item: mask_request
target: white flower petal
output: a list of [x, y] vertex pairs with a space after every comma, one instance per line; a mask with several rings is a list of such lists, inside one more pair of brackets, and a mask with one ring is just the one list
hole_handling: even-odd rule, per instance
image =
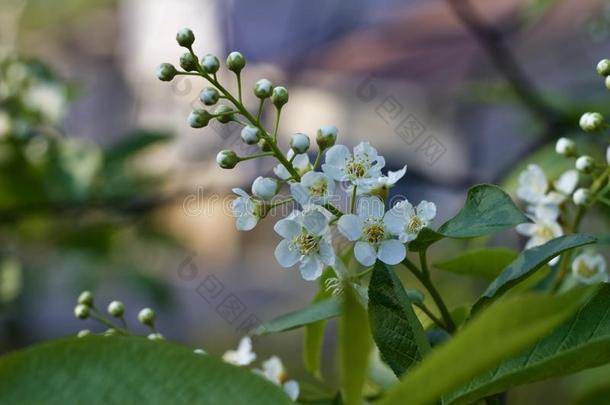
[[348, 240], [353, 241], [357, 240], [361, 237], [363, 229], [363, 222], [361, 218], [355, 215], [351, 214], [348, 214], [341, 216], [337, 223], [337, 226], [339, 230]]
[[379, 259], [383, 262], [387, 264], [394, 265], [402, 262], [406, 256], [406, 249], [404, 245], [399, 241], [394, 239], [390, 239], [382, 242], [379, 248], [377, 255]]
[[516, 231], [522, 235], [526, 236], [530, 236], [534, 234], [536, 227], [537, 226], [533, 223], [521, 223], [523, 224], [518, 224], [516, 227]]
[[291, 249], [290, 242], [287, 240], [282, 240], [278, 245], [275, 250], [275, 255], [276, 259], [281, 266], [286, 268], [294, 266], [299, 260], [300, 256], [299, 252], [295, 249]]
[[274, 229], [276, 233], [277, 233], [284, 238], [292, 240], [296, 236], [301, 233], [302, 227], [299, 223], [292, 219], [285, 218], [280, 220], [274, 225]]
[[237, 350], [234, 351], [232, 350], [225, 352], [223, 356], [223, 361], [232, 364], [239, 366], [243, 366], [248, 365], [253, 362], [256, 358], [256, 354], [252, 350], [252, 342], [250, 338], [246, 336], [247, 337], [242, 338], [238, 346]]
[[435, 218], [437, 212], [436, 207], [434, 203], [423, 200], [418, 204], [417, 209], [417, 215], [427, 223]]
[[379, 198], [374, 196], [367, 196], [359, 199], [357, 205], [357, 212], [359, 217], [363, 219], [374, 218], [383, 218], [385, 211], [385, 205], [383, 201]]
[[332, 166], [339, 167], [344, 166], [346, 159], [350, 158], [351, 154], [349, 150], [346, 146], [342, 145], [336, 145], [327, 150], [325, 157], [325, 163]]
[[573, 193], [578, 183], [579, 177], [577, 170], [568, 170], [561, 175], [558, 180], [554, 181], [554, 188], [561, 193], [567, 196]]
[[321, 276], [324, 268], [324, 265], [321, 260], [314, 256], [307, 257], [301, 262], [300, 269], [301, 274], [304, 280], [311, 281], [315, 280]]
[[517, 196], [524, 201], [534, 204], [538, 203], [545, 195], [548, 189], [548, 184], [545, 176], [540, 166], [533, 164], [529, 164], [526, 170], [522, 171], [519, 177], [519, 186], [517, 190]]
[[325, 215], [318, 211], [311, 211], [304, 214], [302, 220], [304, 225], [307, 230], [316, 235], [319, 235], [325, 232], [327, 229], [328, 224]]
[[396, 184], [406, 173], [407, 169], [407, 165], [406, 164], [403, 168], [397, 171], [388, 171], [388, 174], [386, 184], [391, 185], [389, 186]]
[[296, 401], [299, 397], [300, 389], [298, 382], [294, 380], [289, 380], [283, 385], [283, 389], [284, 391], [292, 401]]
[[249, 231], [255, 228], [259, 220], [259, 218], [254, 215], [244, 214], [240, 214], [236, 219], [236, 228], [241, 231]]
[[302, 205], [309, 204], [310, 198], [307, 188], [303, 184], [299, 183], [291, 183], [290, 188], [291, 194], [298, 203]]
[[328, 241], [323, 238], [320, 242], [320, 247], [319, 252], [320, 258], [325, 265], [331, 266], [335, 264], [336, 259], [332, 244]]
[[377, 253], [374, 247], [370, 244], [366, 242], [360, 242], [355, 243], [354, 252], [355, 256], [358, 261], [364, 266], [373, 266], [377, 258]]

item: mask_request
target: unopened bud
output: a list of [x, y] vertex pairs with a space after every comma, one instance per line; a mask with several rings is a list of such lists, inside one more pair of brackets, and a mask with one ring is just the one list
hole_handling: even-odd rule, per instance
[[282, 86], [278, 86], [274, 88], [273, 87], [271, 98], [272, 103], [273, 103], [278, 110], [280, 109], [288, 102], [289, 98], [288, 92], [286, 88]]
[[162, 63], [157, 69], [156, 73], [159, 80], [164, 81], [169, 81], [173, 80], [173, 79], [177, 73], [176, 69], [172, 64], [168, 63]]
[[138, 319], [141, 324], [150, 326], [154, 326], [155, 314], [153, 310], [149, 308], [143, 308], [138, 314]]
[[75, 306], [74, 311], [75, 317], [82, 320], [88, 318], [90, 313], [90, 307], [86, 305], [80, 304], [79, 304]]
[[196, 57], [192, 54], [187, 52], [183, 54], [180, 58], [180, 66], [186, 71], [196, 71], [197, 69], [197, 61]]
[[579, 124], [582, 130], [586, 132], [595, 132], [603, 128], [604, 124], [604, 119], [603, 115], [597, 112], [587, 112], [582, 115], [580, 119]]
[[176, 39], [179, 45], [185, 47], [190, 48], [191, 46], [194, 42], [195, 38], [193, 33], [190, 29], [186, 28], [184, 28], [177, 32]]
[[234, 151], [227, 149], [220, 151], [217, 155], [216, 160], [218, 164], [221, 168], [227, 169], [231, 169], [235, 167], [239, 163], [240, 159]]
[[310, 140], [307, 135], [300, 133], [292, 135], [290, 142], [290, 146], [296, 154], [301, 154], [306, 153], [310, 146]]
[[124, 305], [122, 302], [118, 301], [112, 301], [108, 306], [107, 310], [108, 312], [111, 316], [119, 318], [123, 316], [124, 312]]
[[264, 79], [264, 78], [257, 81], [254, 88], [254, 93], [258, 98], [263, 99], [267, 98], [271, 96], [273, 90], [273, 86], [272, 82], [267, 79]]
[[207, 73], [212, 74], [217, 72], [219, 68], [220, 64], [219, 60], [216, 56], [211, 54], [207, 54], [202, 58], [201, 63], [203, 70]]
[[329, 148], [335, 144], [337, 137], [338, 129], [334, 126], [324, 126], [319, 128], [317, 132], [316, 141], [320, 149], [323, 150]]

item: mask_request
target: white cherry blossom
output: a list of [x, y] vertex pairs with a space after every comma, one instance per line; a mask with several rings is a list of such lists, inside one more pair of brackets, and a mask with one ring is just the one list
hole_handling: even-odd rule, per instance
[[262, 369], [254, 369], [253, 371], [275, 384], [283, 388], [284, 392], [294, 401], [298, 398], [300, 389], [298, 382], [294, 380], [287, 380], [287, 374], [280, 358], [276, 356], [272, 356], [267, 360], [262, 363]]
[[572, 263], [572, 273], [574, 278], [578, 281], [585, 284], [595, 284], [601, 282], [608, 282], [609, 278], [608, 276], [606, 262], [603, 256], [599, 254], [595, 254], [591, 252], [584, 252], [575, 258]]
[[275, 251], [275, 256], [279, 264], [286, 268], [291, 267], [299, 263], [299, 267], [302, 277], [306, 280], [314, 280], [320, 277], [324, 268], [335, 264], [335, 254], [332, 246], [328, 220], [330, 216], [323, 208], [315, 206], [306, 206], [303, 211], [295, 211], [288, 217], [277, 222], [274, 227], [275, 231], [284, 238], [278, 245]]
[[238, 366], [245, 366], [251, 364], [255, 360], [257, 356], [252, 350], [252, 342], [250, 337], [247, 336], [242, 338], [236, 350], [230, 350], [224, 353], [222, 359], [226, 362]]
[[328, 202], [334, 196], [335, 188], [335, 182], [329, 177], [323, 173], [310, 171], [304, 174], [299, 183], [293, 183], [290, 185], [291, 193], [297, 202], [303, 205], [312, 203], [322, 205]]
[[[295, 158], [295, 153], [291, 148], [287, 153], [287, 159], [290, 160], [292, 159], [292, 165], [301, 176], [312, 169], [312, 166], [309, 157], [306, 153], [296, 155]], [[273, 169], [276, 176], [282, 180], [286, 180], [292, 177], [292, 176], [288, 171], [282, 164], [278, 164]]]
[[248, 231], [254, 228], [262, 217], [262, 213], [264, 208], [263, 203], [255, 199], [242, 189], [238, 188], [234, 188], [232, 191], [239, 196], [232, 202], [232, 212], [236, 219], [236, 229], [243, 231]]
[[385, 210], [384, 204], [379, 198], [368, 196], [359, 199], [357, 207], [357, 215], [351, 214], [343, 215], [338, 222], [338, 229], [348, 240], [355, 241], [354, 252], [356, 258], [363, 266], [372, 266], [378, 258], [383, 262], [391, 265], [400, 263], [406, 257], [406, 248], [399, 240], [395, 239], [395, 235], [388, 229], [384, 220]]
[[377, 179], [382, 177], [381, 169], [385, 166], [385, 159], [377, 154], [377, 150], [371, 146], [369, 142], [363, 142], [354, 147], [353, 155], [345, 145], [336, 145], [330, 148], [326, 153], [326, 160], [321, 169], [330, 177], [338, 181], [348, 181], [357, 186], [362, 184], [371, 179]]
[[384, 220], [388, 229], [393, 233], [397, 235], [402, 243], [410, 242], [416, 238], [421, 229], [429, 225], [436, 215], [436, 207], [434, 203], [423, 200], [415, 207], [407, 200], [403, 200], [396, 204], [393, 208], [389, 210]]

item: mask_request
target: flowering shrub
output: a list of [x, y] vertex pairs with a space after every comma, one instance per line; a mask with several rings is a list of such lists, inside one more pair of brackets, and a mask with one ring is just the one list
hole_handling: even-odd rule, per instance
[[[550, 179], [539, 165], [531, 164], [521, 173], [516, 195], [523, 204], [522, 211], [500, 187], [483, 183], [470, 188], [463, 209], [436, 229], [432, 224], [437, 212], [434, 202], [404, 200], [388, 207], [389, 190], [406, 174], [407, 168], [385, 173], [385, 160], [368, 141], [351, 148], [339, 144], [339, 130], [333, 126], [320, 127], [315, 138], [316, 152], [310, 137], [300, 133], [292, 135], [287, 152], [278, 136], [281, 114], [290, 99], [288, 89], [261, 78], [252, 88], [259, 107], [253, 112], [246, 106], [241, 75], [247, 60], [238, 52], [229, 53], [225, 67], [235, 75], [235, 93], [217, 77], [221, 64], [216, 55], [197, 56], [193, 50], [194, 34], [186, 28], [177, 34], [177, 43], [187, 50], [180, 58], [181, 71], [166, 62], [157, 69], [158, 79], [169, 82], [179, 75], [195, 76], [209, 83], [199, 96], [204, 107], [191, 111], [186, 121], [192, 128], [204, 128], [213, 121], [240, 124], [242, 141], [258, 150], [244, 157], [229, 149], [218, 152], [217, 164], [228, 171], [251, 159], [276, 159], [275, 177], [256, 177], [249, 192], [236, 187], [233, 208], [237, 230], [249, 231], [279, 206], [292, 205], [295, 210], [274, 224], [278, 242], [274, 255], [281, 267], [298, 269], [305, 282], [318, 282], [319, 291], [311, 305], [258, 326], [219, 361], [200, 348], [193, 352], [167, 343], [155, 328], [153, 310], [143, 308], [137, 319], [149, 329], [148, 340], [129, 337], [97, 337], [85, 330], [73, 338], [9, 356], [0, 365], [0, 386], [24, 402], [36, 402], [41, 393], [22, 390], [40, 361], [56, 366], [62, 360], [53, 353], [70, 350], [85, 354], [68, 371], [53, 369], [54, 380], [34, 372], [48, 392], [60, 388], [73, 393], [99, 376], [111, 382], [137, 378], [141, 385], [120, 390], [122, 401], [150, 398], [159, 401], [174, 394], [187, 403], [287, 403], [291, 401], [328, 403], [423, 404], [439, 403], [464, 404], [484, 400], [488, 403], [500, 403], [509, 389], [522, 384], [557, 377], [610, 362], [610, 353], [600, 348], [610, 345], [610, 290], [605, 260], [592, 248], [597, 238], [578, 233], [583, 217], [596, 206], [610, 205], [610, 164], [579, 153], [576, 143], [564, 137], [556, 141], [557, 158], [574, 159], [574, 169]], [[327, 320], [338, 317], [339, 386], [304, 390], [296, 380], [288, 380], [282, 362], [276, 355], [249, 370], [257, 359], [251, 338], [301, 328], [305, 331], [304, 360], [307, 370], [322, 382], [321, 351]], [[491, 280], [477, 301], [460, 308], [450, 308], [434, 282], [426, 252], [442, 239], [467, 239], [487, 236], [512, 229], [528, 238], [522, 253], [493, 247], [467, 251], [434, 265], [438, 269]], [[96, 310], [91, 292], [84, 292], [79, 298], [74, 314], [81, 319], [93, 318], [109, 328], [102, 335], [132, 335], [123, 317], [125, 305], [114, 300], [107, 308], [109, 319]], [[579, 124], [588, 133], [604, 132], [608, 126], [600, 113], [584, 113]], [[276, 118], [272, 129], [266, 128], [261, 119], [264, 108], [274, 108]], [[419, 282], [420, 289], [405, 287], [398, 275], [410, 272]], [[160, 367], [151, 372], [144, 367], [127, 367], [130, 360], [150, 364], [153, 355]], [[603, 60], [598, 67], [599, 74], [610, 78], [610, 61]], [[96, 375], [72, 373], [95, 368]], [[112, 350], [125, 356], [102, 357]], [[76, 398], [87, 398], [86, 390], [76, 392]], [[18, 365], [17, 373], [6, 364]]]

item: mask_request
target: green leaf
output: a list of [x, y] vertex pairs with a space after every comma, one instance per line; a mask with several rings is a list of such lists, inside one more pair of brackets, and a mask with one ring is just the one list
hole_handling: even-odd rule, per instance
[[83, 338], [67, 338], [35, 346], [0, 358], [0, 389], [3, 404], [46, 404], [143, 403], [150, 404], [191, 403], [215, 405], [223, 403], [238, 404], [288, 404], [292, 403], [280, 388], [247, 370], [227, 364], [210, 356], [194, 354], [191, 349], [164, 342], [155, 342], [139, 337], [109, 337], [92, 336]]
[[554, 239], [542, 245], [523, 251], [516, 260], [507, 267], [489, 286], [472, 308], [472, 313], [475, 313], [518, 283], [524, 280], [555, 257], [568, 250], [595, 242], [596, 238], [586, 235], [577, 234], [575, 235], [565, 235]]
[[578, 289], [562, 295], [554, 295], [528, 294], [499, 301], [491, 305], [460, 330], [453, 338], [430, 353], [422, 362], [407, 373], [398, 384], [389, 391], [377, 405], [391, 405], [408, 401], [409, 405], [423, 405], [432, 403], [508, 358], [521, 352], [549, 333], [575, 313], [590, 295], [592, 289]]
[[466, 252], [443, 262], [434, 263], [434, 267], [460, 275], [473, 276], [480, 277], [491, 281], [497, 277], [502, 271], [507, 266], [517, 258], [518, 254], [515, 250], [503, 248], [483, 248]]
[[291, 330], [319, 321], [333, 318], [341, 314], [341, 306], [337, 299], [329, 298], [313, 304], [305, 308], [282, 315], [270, 321], [258, 326], [253, 332], [254, 335], [263, 335]]
[[427, 340], [422, 326], [412, 308], [412, 303], [400, 281], [393, 271], [378, 260], [375, 265], [369, 285], [368, 293], [369, 301], [368, 305], [370, 326], [373, 337], [379, 349], [382, 358], [392, 369], [397, 376], [401, 375], [412, 366], [421, 361], [430, 350], [430, 346]]
[[345, 405], [361, 405], [363, 389], [367, 374], [369, 353], [372, 345], [371, 337], [369, 332], [367, 314], [359, 298], [357, 293], [349, 283], [344, 284], [344, 314], [341, 318], [339, 339], [340, 347], [340, 360], [341, 378], [343, 393], [343, 397]]
[[[325, 319], [305, 325], [304, 329], [303, 348], [303, 359], [306, 370], [316, 377], [321, 379], [321, 362], [324, 337], [327, 322]], [[334, 277], [335, 273], [331, 268], [327, 268], [320, 279], [320, 285], [319, 290], [311, 303], [314, 304], [332, 297], [331, 293], [326, 287], [326, 282], [329, 278]]]
[[[448, 403], [463, 404], [471, 403], [476, 399], [506, 390], [511, 387], [555, 377], [563, 376], [610, 362], [610, 285], [602, 284], [596, 294], [570, 319], [550, 334], [517, 355], [503, 362], [496, 367], [470, 381], [448, 398]], [[597, 402], [586, 402], [592, 404]]]
[[166, 142], [172, 139], [174, 137], [168, 133], [152, 131], [138, 131], [124, 137], [118, 142], [109, 148], [106, 153], [106, 160], [109, 162], [116, 162], [123, 161], [150, 146], [162, 142]]
[[488, 184], [481, 184], [473, 187], [468, 191], [467, 198], [464, 206], [460, 212], [441, 226], [437, 231], [427, 228], [422, 229], [415, 240], [409, 243], [409, 249], [413, 251], [422, 251], [432, 244], [443, 238], [472, 238], [492, 234], [529, 221], [523, 212], [516, 207], [510, 196], [497, 186]]

